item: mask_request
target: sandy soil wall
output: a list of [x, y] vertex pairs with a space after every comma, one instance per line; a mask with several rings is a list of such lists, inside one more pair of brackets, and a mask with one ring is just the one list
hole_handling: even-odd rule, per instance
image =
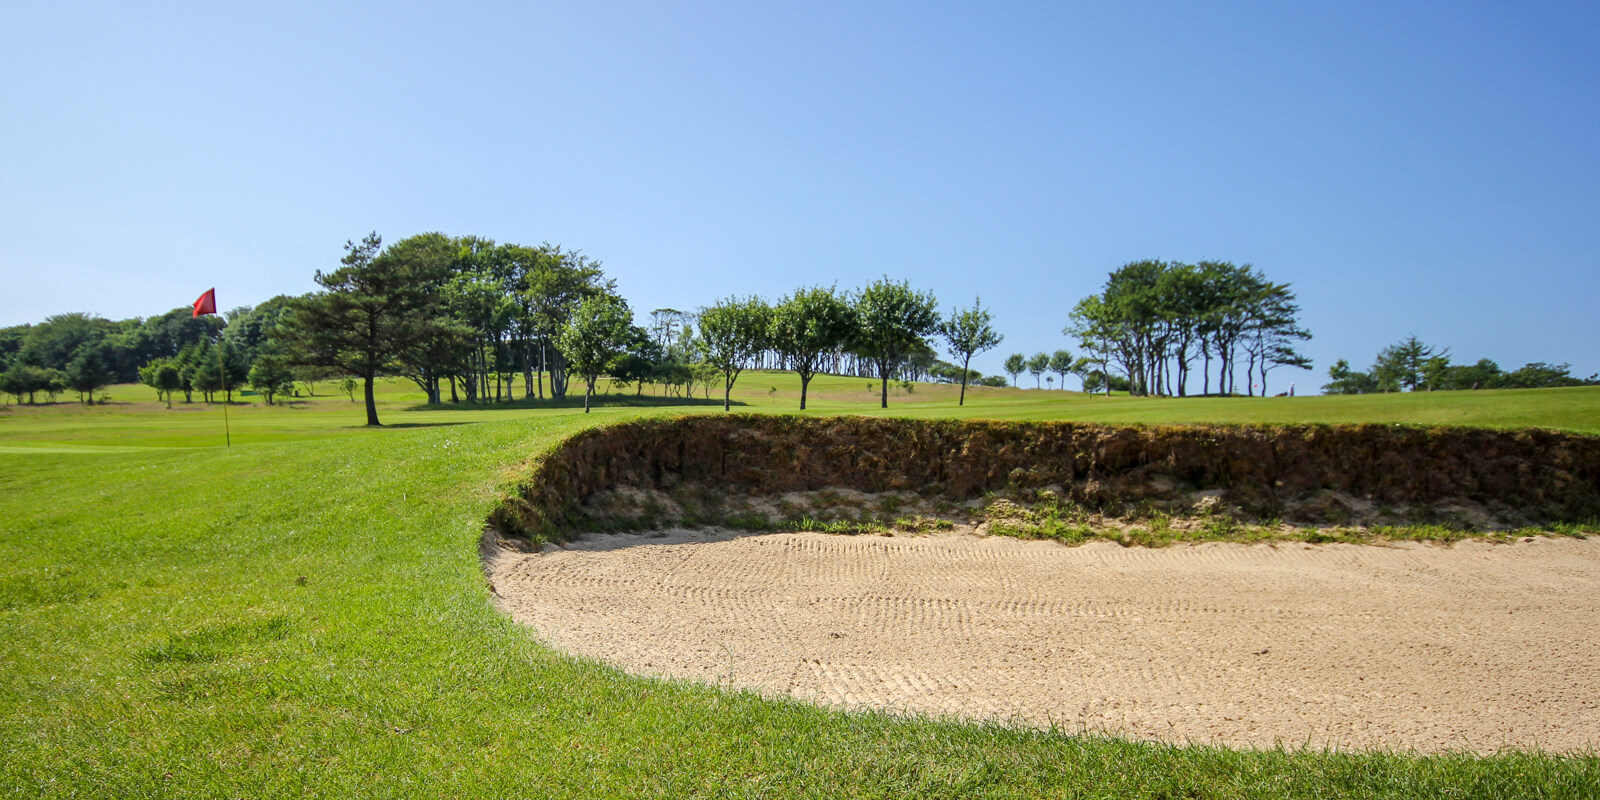
[[635, 421], [581, 433], [536, 462], [516, 495], [496, 510], [491, 522], [505, 534], [559, 539], [580, 520], [583, 501], [599, 492], [628, 488], [667, 491], [685, 483], [760, 496], [838, 487], [864, 492], [910, 491], [960, 500], [998, 492], [1054, 487], [1079, 504], [1102, 509], [1130, 503], [1186, 503], [1197, 492], [1218, 491], [1231, 508], [1262, 518], [1285, 517], [1314, 508], [1330, 494], [1424, 511], [1443, 504], [1470, 504], [1509, 526], [1600, 518], [1600, 438], [1539, 430], [1511, 431], [1376, 425], [1226, 426], [1113, 426], [1074, 423], [825, 418], [764, 415], [702, 416]]

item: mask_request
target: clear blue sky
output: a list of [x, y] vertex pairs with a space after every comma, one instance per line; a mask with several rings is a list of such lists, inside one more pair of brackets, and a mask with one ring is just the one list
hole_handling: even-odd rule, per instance
[[1145, 258], [1250, 262], [1299, 292], [1315, 371], [1278, 370], [1273, 382], [1318, 386], [1337, 357], [1365, 367], [1379, 348], [1413, 333], [1465, 360], [1570, 362], [1580, 376], [1600, 369], [1600, 6], [1593, 3], [1067, 4], [791, 3], [338, 4], [8, 3], [0, 14], [0, 326], [76, 309], [115, 318], [163, 313], [215, 285], [224, 308], [315, 289], [312, 272], [337, 266], [343, 242], [375, 229], [390, 240], [430, 230], [529, 244], [556, 242], [600, 259], [636, 310], [695, 307], [733, 293], [777, 297], [801, 284], [859, 285], [885, 273], [937, 294], [945, 308], [983, 296], [1007, 341], [973, 366], [996, 373], [1005, 354], [1073, 347], [1061, 333], [1068, 309], [1122, 263]]

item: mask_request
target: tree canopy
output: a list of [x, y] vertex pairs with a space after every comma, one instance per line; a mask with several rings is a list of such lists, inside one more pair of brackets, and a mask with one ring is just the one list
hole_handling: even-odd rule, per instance
[[770, 345], [801, 378], [800, 410], [806, 409], [808, 385], [821, 365], [823, 356], [836, 351], [847, 345], [856, 334], [856, 319], [849, 304], [831, 288], [812, 287], [807, 289], [798, 289], [778, 302], [771, 312]]
[[582, 377], [586, 384], [584, 412], [589, 414], [598, 376], [604, 373], [623, 352], [629, 341], [632, 330], [632, 313], [624, 299], [612, 293], [603, 293], [586, 297], [578, 303], [559, 333], [557, 345], [569, 368]]
[[975, 298], [973, 306], [967, 309], [954, 308], [940, 326], [940, 333], [945, 339], [951, 356], [960, 360], [960, 376], [961, 390], [957, 405], [963, 405], [967, 385], [971, 376], [969, 367], [973, 356], [997, 347], [1005, 337], [992, 328], [992, 314], [981, 305], [981, 298]]
[[854, 298], [857, 323], [854, 348], [868, 361], [876, 366], [881, 384], [881, 408], [888, 408], [888, 382], [908, 356], [920, 346], [925, 346], [924, 338], [936, 331], [940, 323], [936, 300], [932, 294], [912, 290], [908, 281], [895, 282], [885, 277], [863, 288]]
[[1236, 372], [1243, 358], [1246, 394], [1266, 394], [1268, 372], [1282, 366], [1310, 367], [1311, 362], [1294, 348], [1312, 335], [1299, 325], [1299, 305], [1288, 284], [1272, 283], [1251, 266], [1211, 261], [1188, 264], [1146, 260], [1129, 263], [1111, 273], [1102, 292], [1083, 299], [1074, 307], [1064, 333], [1077, 339], [1089, 362], [1098, 364], [1103, 375], [1115, 367], [1126, 376], [1133, 394], [1185, 396], [1196, 359], [1202, 360], [1201, 393], [1211, 393], [1211, 364], [1218, 362], [1217, 391], [1237, 393]]
[[698, 321], [700, 347], [705, 361], [724, 376], [724, 411], [729, 410], [731, 403], [731, 389], [738, 377], [756, 355], [768, 348], [772, 322], [772, 310], [762, 299], [753, 296], [744, 298], [727, 298], [701, 311]]

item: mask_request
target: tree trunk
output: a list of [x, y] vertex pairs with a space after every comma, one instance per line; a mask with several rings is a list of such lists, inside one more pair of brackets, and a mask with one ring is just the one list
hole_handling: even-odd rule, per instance
[[[964, 406], [964, 397], [968, 379], [970, 359], [970, 354], [963, 362], [961, 380], [962, 378], [960, 394], [958, 402], [958, 406]], [[1064, 386], [1064, 377], [1063, 379], [1063, 388]]]
[[800, 373], [800, 377], [802, 381], [802, 390], [800, 400], [800, 410], [805, 410], [807, 402], [807, 392], [809, 382], [814, 373]]
[[375, 376], [369, 373], [363, 376], [364, 382], [364, 393], [367, 422], [367, 426], [381, 426], [376, 411], [374, 388]]

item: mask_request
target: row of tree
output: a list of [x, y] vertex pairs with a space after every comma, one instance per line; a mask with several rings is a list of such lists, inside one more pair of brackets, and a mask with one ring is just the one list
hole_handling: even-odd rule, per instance
[[1137, 395], [1187, 395], [1196, 360], [1200, 361], [1201, 394], [1212, 394], [1212, 366], [1217, 365], [1216, 392], [1237, 395], [1239, 368], [1243, 366], [1245, 395], [1266, 394], [1268, 372], [1282, 366], [1309, 368], [1312, 362], [1294, 348], [1312, 335], [1300, 325], [1298, 300], [1288, 284], [1270, 282], [1259, 270], [1227, 262], [1205, 261], [1193, 264], [1147, 260], [1129, 263], [1111, 273], [1101, 293], [1084, 298], [1073, 308], [1065, 334], [1077, 338], [1087, 361], [1098, 366], [1098, 384], [1111, 391], [1113, 369], [1125, 376], [1129, 391]]
[[1581, 379], [1571, 376], [1569, 364], [1529, 363], [1514, 371], [1504, 371], [1492, 360], [1483, 358], [1472, 364], [1452, 364], [1448, 350], [1424, 343], [1412, 334], [1405, 339], [1380, 351], [1371, 367], [1365, 372], [1352, 370], [1347, 359], [1339, 359], [1328, 371], [1330, 382], [1321, 387], [1326, 394], [1361, 394], [1387, 392], [1516, 388], [1540, 388], [1600, 384], [1600, 374]]
[[[544, 396], [546, 375], [552, 397], [564, 400], [571, 376], [582, 378], [587, 411], [600, 375], [610, 375], [617, 384], [655, 385], [682, 392], [714, 372], [722, 377], [725, 409], [731, 404], [731, 390], [742, 370], [759, 366], [796, 370], [802, 380], [801, 408], [813, 375], [846, 365], [870, 365], [882, 384], [882, 404], [887, 407], [888, 381], [908, 372], [944, 376], [966, 385], [973, 377], [970, 358], [997, 345], [1001, 338], [981, 304], [940, 317], [934, 296], [886, 278], [855, 292], [841, 293], [832, 288], [801, 288], [773, 305], [757, 297], [727, 298], [692, 315], [666, 308], [652, 312], [649, 329], [635, 325], [633, 312], [595, 262], [552, 246], [527, 248], [474, 238], [452, 239], [435, 233], [412, 237], [386, 247], [375, 233], [359, 243], [348, 242], [342, 268], [315, 278], [324, 290], [292, 301], [257, 351], [257, 357], [341, 371], [363, 380], [369, 425], [378, 423], [372, 385], [379, 375], [400, 375], [415, 381], [436, 404], [448, 384], [453, 400], [479, 401], [513, 399], [513, 374], [522, 373], [525, 395]], [[918, 362], [938, 334], [961, 366], [941, 361]]]
[[[970, 369], [971, 358], [996, 346], [1004, 339], [992, 326], [992, 315], [977, 300], [971, 308], [953, 310], [941, 318], [934, 295], [912, 289], [908, 282], [884, 278], [856, 291], [841, 293], [833, 288], [812, 287], [796, 290], [773, 305], [758, 297], [728, 298], [700, 311], [696, 321], [698, 348], [703, 359], [723, 376], [724, 407], [728, 408], [731, 389], [742, 370], [760, 364], [796, 371], [801, 381], [800, 409], [805, 409], [810, 381], [820, 372], [837, 372], [847, 362], [870, 367], [872, 375], [880, 380], [880, 406], [887, 408], [889, 381], [902, 377], [929, 377], [961, 384], [960, 403], [964, 404], [967, 385], [982, 376]], [[949, 355], [960, 364], [933, 359], [919, 364], [919, 357], [932, 351], [930, 337], [941, 337]]]

